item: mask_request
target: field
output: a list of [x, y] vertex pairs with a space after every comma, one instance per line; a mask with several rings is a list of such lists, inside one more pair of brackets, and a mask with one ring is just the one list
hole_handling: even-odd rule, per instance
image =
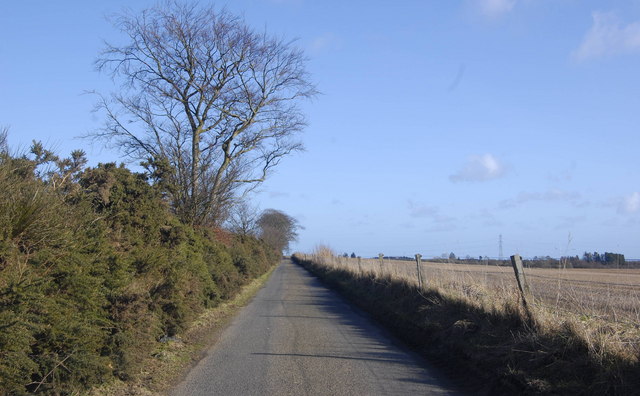
[[[533, 297], [533, 304], [550, 309], [577, 315], [583, 318], [597, 318], [616, 323], [640, 324], [640, 269], [634, 269], [526, 268], [525, 272]], [[462, 291], [463, 294], [481, 296], [490, 291], [512, 294], [517, 287], [512, 267], [488, 265], [452, 264], [422, 261], [421, 268], [425, 286]], [[379, 277], [389, 276], [393, 278], [406, 280], [411, 283], [418, 283], [416, 261], [383, 260], [383, 264], [377, 259], [356, 259], [334, 256], [327, 262], [333, 266], [346, 268], [355, 273], [371, 273]]]
[[[640, 323], [640, 269], [584, 269], [562, 268], [558, 269], [538, 268], [525, 268], [525, 272], [533, 297], [533, 303], [554, 310], [558, 310], [589, 318], [598, 318], [613, 322], [626, 322], [636, 325]], [[459, 290], [478, 293], [489, 290], [500, 291], [514, 290], [517, 286], [513, 269], [505, 266], [454, 264], [421, 261], [421, 269], [426, 285]], [[345, 267], [356, 273], [363, 272], [375, 273], [379, 277], [389, 276], [393, 278], [401, 278], [413, 283], [417, 282], [416, 261], [384, 260], [382, 267], [378, 259], [361, 259], [359, 264], [357, 259], [333, 257], [333, 265]]]
[[622, 269], [524, 268], [530, 291], [524, 304], [511, 266], [420, 262], [423, 286], [418, 285], [418, 268], [415, 261], [364, 259], [337, 257], [329, 248], [319, 247], [313, 255], [298, 254], [294, 257], [307, 268], [332, 284], [410, 343], [416, 345], [430, 357], [455, 362], [459, 372], [466, 370], [489, 381], [494, 392], [575, 394], [640, 394], [640, 269]]

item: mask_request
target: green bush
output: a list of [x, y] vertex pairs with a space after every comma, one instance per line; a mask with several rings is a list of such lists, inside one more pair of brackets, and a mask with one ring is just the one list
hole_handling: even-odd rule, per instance
[[4, 232], [0, 235], [0, 313], [3, 325], [0, 341], [0, 389], [17, 394], [29, 391], [69, 393], [81, 386], [101, 380], [108, 371], [108, 360], [101, 353], [107, 337], [109, 322], [105, 309], [107, 302], [102, 285], [102, 269], [94, 261], [94, 252], [87, 240], [90, 235], [91, 224], [87, 224], [87, 212], [82, 207], [70, 205], [44, 182], [33, 175], [34, 165], [25, 159], [16, 159], [5, 156], [0, 162], [0, 216]]
[[223, 244], [211, 230], [193, 228], [179, 222], [170, 212], [159, 191], [147, 182], [146, 177], [114, 164], [105, 164], [79, 173], [63, 188], [57, 188], [51, 181], [55, 175], [44, 178], [38, 172], [38, 162], [25, 157], [17, 158], [2, 152], [0, 156], [0, 394], [17, 395], [26, 393], [73, 394], [115, 376], [125, 380], [138, 376], [142, 360], [149, 355], [163, 335], [176, 335], [203, 310], [233, 296], [243, 284], [267, 271], [278, 259], [263, 243], [253, 238], [234, 238], [230, 245]]

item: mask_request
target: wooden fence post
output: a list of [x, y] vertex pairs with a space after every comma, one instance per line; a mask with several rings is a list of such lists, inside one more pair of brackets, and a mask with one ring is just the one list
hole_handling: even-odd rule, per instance
[[517, 254], [510, 256], [512, 264], [515, 274], [518, 285], [525, 307], [527, 306], [527, 298], [530, 298], [531, 294], [529, 286], [526, 280], [522, 262], [521, 256]]
[[423, 288], [423, 279], [421, 269], [421, 255], [419, 254], [415, 254], [415, 258], [417, 266], [417, 272], [419, 289], [422, 290]]
[[363, 271], [362, 272], [361, 257], [359, 256], [357, 257], [359, 272], [359, 274], [362, 275]]
[[384, 255], [383, 253], [379, 253], [380, 267], [380, 276], [382, 277], [384, 269]]

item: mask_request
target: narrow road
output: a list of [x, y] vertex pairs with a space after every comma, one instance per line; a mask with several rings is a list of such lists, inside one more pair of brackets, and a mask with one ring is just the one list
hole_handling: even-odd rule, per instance
[[286, 259], [274, 272], [265, 286], [248, 306], [244, 308], [208, 354], [170, 394], [174, 396], [223, 395], [429, 395], [456, 394], [452, 387], [446, 385], [417, 357], [392, 340], [369, 319], [353, 309], [336, 294], [325, 287], [305, 270]]

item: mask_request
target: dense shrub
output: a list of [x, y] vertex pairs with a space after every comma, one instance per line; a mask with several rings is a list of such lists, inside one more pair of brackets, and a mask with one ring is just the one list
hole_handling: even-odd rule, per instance
[[262, 274], [277, 261], [276, 255], [261, 242], [249, 237], [232, 237], [229, 245], [221, 243], [214, 232], [181, 224], [168, 210], [160, 192], [147, 182], [146, 177], [114, 164], [106, 164], [74, 174], [63, 188], [52, 183], [56, 175], [41, 176], [37, 159], [11, 157], [5, 152], [0, 155], [0, 394], [46, 393], [51, 394], [71, 394], [114, 376], [124, 379], [137, 376], [142, 359], [149, 355], [161, 336], [177, 334], [202, 310], [232, 296], [248, 280]]

